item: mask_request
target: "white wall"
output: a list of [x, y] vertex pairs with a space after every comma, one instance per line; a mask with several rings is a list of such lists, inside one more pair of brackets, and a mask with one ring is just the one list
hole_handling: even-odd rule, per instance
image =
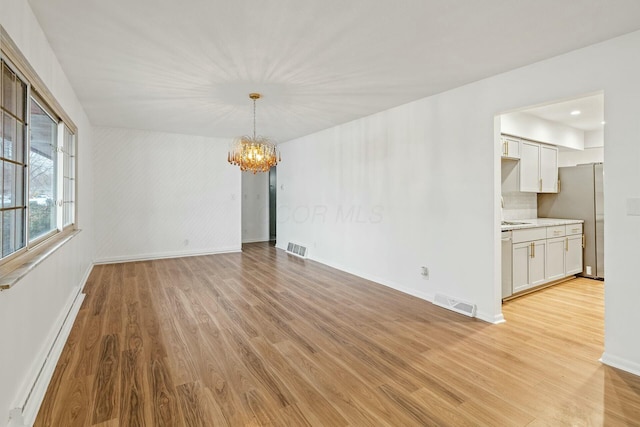
[[585, 136], [584, 143], [584, 148], [586, 149], [590, 148], [603, 147], [604, 145], [604, 130], [594, 130], [592, 131], [585, 131], [584, 136]]
[[563, 147], [567, 147], [580, 150], [584, 148], [585, 141], [584, 131], [559, 123], [546, 120], [527, 113], [517, 112], [501, 115], [501, 132], [507, 134]]
[[269, 173], [254, 173], [246, 171], [242, 173], [242, 243], [269, 241]]
[[241, 250], [241, 174], [238, 168], [226, 163], [229, 140], [214, 138], [124, 129], [95, 127], [94, 134], [96, 144], [93, 164], [95, 176], [95, 213], [97, 251], [96, 262], [105, 262], [214, 253]]
[[[493, 116], [497, 111], [486, 112], [486, 106], [479, 112], [474, 100], [482, 97], [483, 85], [477, 85], [473, 91], [465, 87], [383, 112], [281, 145], [283, 162], [278, 166], [278, 247], [284, 247], [291, 241], [307, 246], [311, 258], [427, 299], [439, 291], [478, 304], [480, 316], [490, 321], [500, 321], [500, 308], [491, 290], [474, 284], [492, 284], [495, 278], [493, 252], [491, 247], [498, 233], [499, 207], [492, 205], [500, 191], [494, 169], [499, 161], [490, 144], [494, 135]], [[420, 274], [421, 265], [430, 268], [430, 280], [424, 280]]]
[[558, 151], [558, 167], [573, 166], [579, 164], [599, 162], [604, 162], [604, 147], [597, 147], [593, 148], [586, 148], [583, 150], [576, 150]]
[[16, 407], [33, 380], [44, 359], [44, 352], [49, 348], [61, 324], [67, 305], [83, 284], [92, 264], [94, 251], [93, 242], [93, 181], [91, 164], [93, 141], [91, 126], [84, 111], [52, 51], [27, 2], [23, 0], [0, 0], [0, 23], [6, 30], [35, 70], [78, 127], [78, 225], [83, 231], [44, 261], [12, 288], [0, 293], [0, 425], [7, 424], [9, 411]]
[[584, 150], [560, 149], [558, 155], [558, 165], [561, 167], [587, 163], [604, 162], [604, 131], [602, 130], [584, 131]]
[[[501, 320], [499, 236], [500, 202], [500, 156], [494, 119], [497, 114], [558, 99], [569, 99], [604, 89], [607, 110], [606, 145], [605, 216], [607, 285], [606, 290], [606, 334], [603, 361], [640, 374], [640, 344], [636, 330], [640, 317], [636, 302], [640, 299], [640, 288], [637, 284], [635, 265], [640, 256], [640, 217], [626, 215], [626, 199], [640, 196], [640, 79], [640, 31], [609, 41], [496, 76], [280, 145], [283, 161], [278, 168], [278, 246], [283, 248], [290, 239], [310, 246], [309, 257], [428, 299], [437, 291], [476, 303], [482, 319]], [[361, 208], [361, 217], [343, 217], [336, 212]], [[420, 278], [420, 266], [429, 266], [431, 274], [429, 281]]]

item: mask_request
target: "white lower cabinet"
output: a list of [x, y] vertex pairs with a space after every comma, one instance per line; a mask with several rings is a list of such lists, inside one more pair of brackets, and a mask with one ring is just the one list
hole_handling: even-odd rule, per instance
[[583, 270], [583, 237], [582, 233], [577, 235], [571, 235], [566, 237], [565, 257], [566, 269], [566, 275], [572, 275], [581, 273]]
[[545, 263], [547, 243], [546, 240], [536, 240], [538, 241], [527, 242], [514, 244], [512, 248], [513, 258], [513, 293], [518, 292], [543, 283], [546, 281], [546, 267]]
[[567, 237], [558, 237], [556, 238], [547, 239], [547, 251], [546, 264], [547, 280], [555, 280], [560, 279], [566, 276], [565, 269], [565, 252]]
[[512, 278], [513, 294], [518, 292], [582, 272], [582, 248], [583, 244], [582, 225], [578, 224], [578, 229], [575, 224], [565, 232], [565, 226], [541, 227], [513, 230], [512, 235], [513, 242], [512, 249]]
[[521, 291], [530, 287], [529, 271], [530, 267], [529, 262], [530, 257], [529, 252], [531, 248], [530, 242], [512, 244], [512, 273], [513, 281], [512, 279], [513, 293]]

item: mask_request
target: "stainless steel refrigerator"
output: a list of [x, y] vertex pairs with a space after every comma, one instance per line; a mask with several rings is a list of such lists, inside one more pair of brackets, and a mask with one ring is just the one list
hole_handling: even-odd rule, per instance
[[585, 246], [583, 254], [583, 276], [600, 279], [604, 279], [604, 213], [603, 190], [603, 163], [597, 163], [580, 165], [572, 167], [559, 167], [559, 192], [555, 194], [538, 194], [538, 216], [551, 218], [583, 219], [584, 223]]

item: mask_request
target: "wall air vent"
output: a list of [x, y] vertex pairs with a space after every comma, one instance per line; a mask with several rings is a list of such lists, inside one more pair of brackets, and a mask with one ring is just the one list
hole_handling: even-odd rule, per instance
[[302, 258], [306, 258], [307, 250], [307, 248], [303, 246], [289, 242], [287, 248], [286, 252], [291, 254]]
[[476, 313], [476, 305], [466, 302], [455, 299], [442, 294], [436, 294], [434, 300], [434, 304], [439, 306], [470, 317], [475, 317]]

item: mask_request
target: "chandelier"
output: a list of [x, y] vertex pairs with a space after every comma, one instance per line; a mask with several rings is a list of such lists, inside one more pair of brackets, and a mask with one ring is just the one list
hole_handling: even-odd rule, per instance
[[254, 173], [267, 171], [273, 166], [277, 165], [281, 160], [280, 153], [274, 142], [268, 138], [261, 136], [256, 136], [256, 100], [261, 98], [261, 94], [257, 93], [250, 93], [249, 97], [253, 102], [253, 136], [244, 136], [235, 138], [229, 151], [228, 158], [229, 163], [240, 167], [241, 171], [250, 171]]

